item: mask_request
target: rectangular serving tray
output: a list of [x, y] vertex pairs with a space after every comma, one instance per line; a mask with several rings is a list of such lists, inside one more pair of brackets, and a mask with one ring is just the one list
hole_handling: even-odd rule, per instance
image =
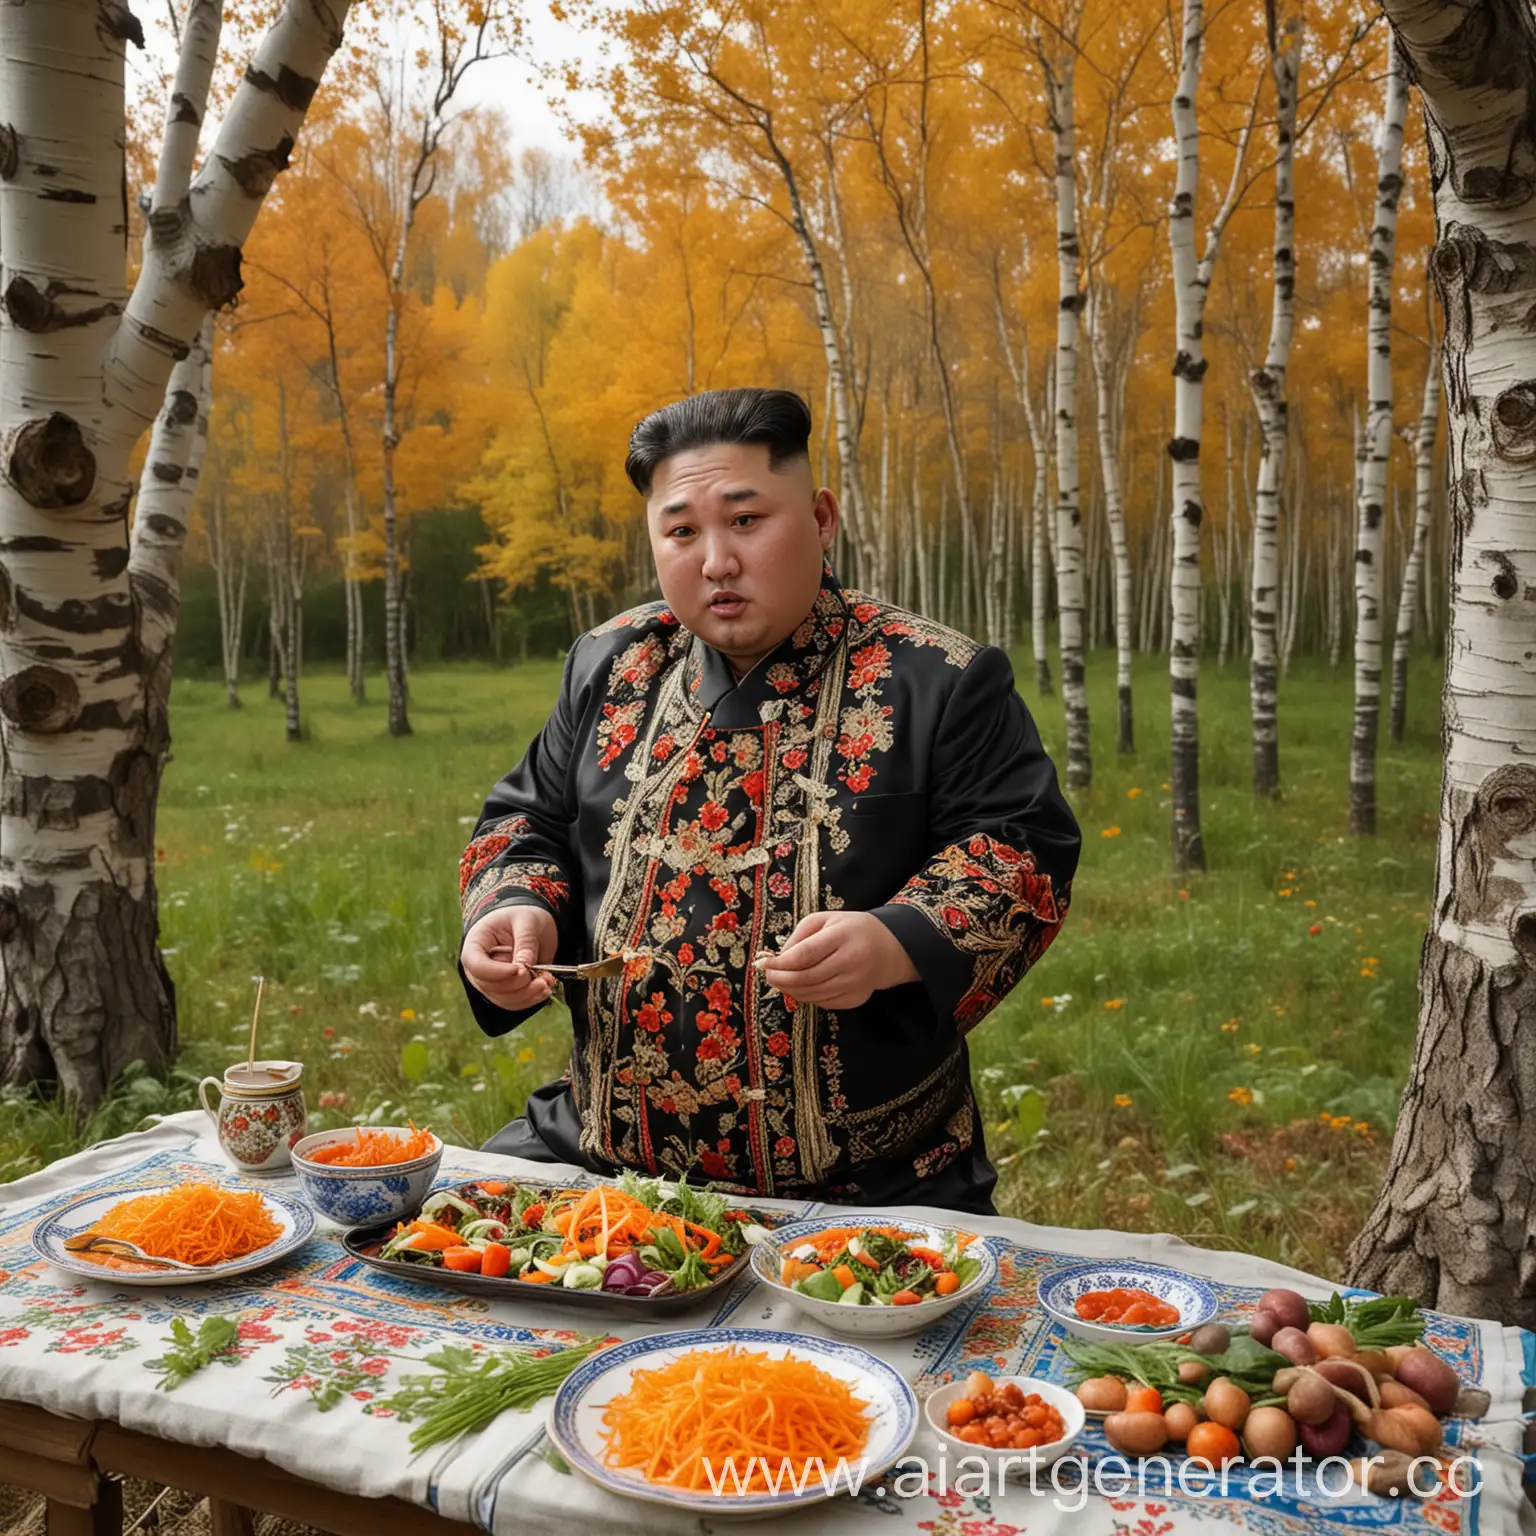
[[[602, 1311], [632, 1317], [671, 1317], [697, 1309], [712, 1300], [719, 1301], [751, 1265], [749, 1249], [702, 1287], [655, 1297], [628, 1297], [598, 1290], [575, 1290], [556, 1284], [535, 1284], [509, 1277], [492, 1277], [378, 1257], [378, 1251], [397, 1227], [396, 1221], [350, 1229], [341, 1240], [346, 1252], [370, 1268], [400, 1280], [446, 1289], [487, 1300], [520, 1301], [570, 1306], [578, 1310]], [[407, 1222], [419, 1215], [419, 1207], [400, 1219]], [[558, 1191], [551, 1189], [540, 1193], [551, 1196]], [[460, 1185], [444, 1185], [439, 1188], [457, 1189]]]

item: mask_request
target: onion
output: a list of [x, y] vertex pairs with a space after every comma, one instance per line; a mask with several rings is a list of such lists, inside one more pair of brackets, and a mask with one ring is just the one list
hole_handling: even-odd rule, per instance
[[649, 1268], [636, 1250], [631, 1249], [610, 1263], [604, 1272], [603, 1289], [607, 1291], [625, 1293], [630, 1287], [645, 1286], [647, 1293], [654, 1282], [647, 1277], [661, 1273]]

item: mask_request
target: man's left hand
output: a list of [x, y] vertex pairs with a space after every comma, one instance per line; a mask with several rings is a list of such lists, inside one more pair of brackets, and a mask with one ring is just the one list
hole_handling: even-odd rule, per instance
[[873, 992], [918, 980], [918, 973], [905, 949], [886, 925], [870, 913], [850, 911], [823, 911], [810, 914], [798, 924], [779, 953], [761, 956], [754, 962], [770, 985], [797, 1001], [834, 1009], [856, 1007], [868, 1001]]

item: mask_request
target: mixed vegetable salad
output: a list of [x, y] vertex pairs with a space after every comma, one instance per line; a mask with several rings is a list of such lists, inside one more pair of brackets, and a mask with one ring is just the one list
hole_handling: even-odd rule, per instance
[[954, 1294], [982, 1270], [981, 1260], [966, 1256], [965, 1249], [977, 1240], [973, 1233], [947, 1232], [940, 1248], [927, 1247], [922, 1234], [895, 1227], [827, 1228], [784, 1249], [781, 1271], [782, 1283], [813, 1299], [850, 1305], [911, 1305]]
[[640, 1297], [698, 1289], [711, 1283], [768, 1231], [755, 1214], [733, 1206], [727, 1195], [690, 1186], [685, 1179], [672, 1186], [626, 1173], [620, 1183], [583, 1188], [547, 1189], [487, 1178], [430, 1194], [416, 1219], [400, 1223], [376, 1256], [434, 1268]]

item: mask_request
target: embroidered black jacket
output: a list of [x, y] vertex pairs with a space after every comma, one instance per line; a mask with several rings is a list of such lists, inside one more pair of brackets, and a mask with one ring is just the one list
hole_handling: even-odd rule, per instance
[[[622, 976], [566, 987], [575, 1038], [569, 1078], [533, 1095], [527, 1118], [552, 1157], [597, 1169], [700, 1174], [756, 1193], [984, 1207], [993, 1181], [971, 1088], [964, 1036], [1021, 978], [1056, 935], [1066, 910], [1081, 838], [1004, 655], [919, 616], [840, 590], [828, 572], [811, 615], [780, 648], [737, 683], [726, 660], [655, 603], [625, 613], [580, 638], [569, 653], [554, 712], [518, 767], [494, 788], [460, 867], [464, 929], [499, 905], [538, 903], [558, 919], [560, 962], [644, 949], [652, 955]], [[873, 911], [904, 945], [922, 980], [875, 994], [865, 1006], [835, 1012], [796, 1003], [771, 989], [749, 963], [764, 948], [778, 947], [807, 912], [839, 908]], [[467, 988], [477, 1022], [495, 1036], [523, 1021]]]

